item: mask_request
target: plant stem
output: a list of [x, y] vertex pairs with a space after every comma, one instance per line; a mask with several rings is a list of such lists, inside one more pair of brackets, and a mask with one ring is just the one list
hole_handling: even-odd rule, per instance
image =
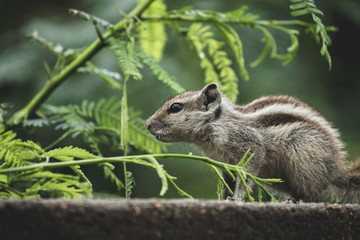
[[[146, 154], [144, 155], [125, 156], [91, 159], [61, 162], [55, 162], [51, 163], [47, 162], [20, 167], [0, 169], [0, 174], [7, 174], [13, 172], [24, 172], [30, 170], [38, 169], [41, 170], [45, 168], [71, 167], [75, 166], [116, 162], [123, 162], [125, 169], [126, 167], [126, 163], [138, 164], [153, 168], [158, 172], [158, 174], [162, 181], [162, 188], [160, 194], [161, 195], [165, 194], [167, 187], [167, 182], [164, 177], [171, 182], [171, 183], [178, 191], [183, 196], [191, 197], [191, 196], [179, 188], [174, 182], [174, 178], [168, 174], [159, 166], [156, 159], [161, 158], [178, 158], [189, 159], [197, 161], [201, 161], [210, 165], [215, 171], [220, 178], [217, 168], [219, 168], [228, 172], [235, 172], [241, 179], [245, 187], [247, 186], [245, 182], [244, 178], [249, 178], [254, 180], [261, 188], [263, 188], [259, 182], [270, 184], [278, 182], [283, 182], [279, 179], [261, 179], [245, 172], [242, 166], [232, 165], [220, 162], [218, 162], [206, 157], [197, 156], [182, 154]], [[253, 199], [248, 190], [245, 188], [248, 199], [252, 201]], [[268, 191], [264, 190], [273, 200], [274, 198]], [[125, 191], [128, 191], [127, 186], [125, 184]], [[126, 169], [124, 172], [126, 182]], [[129, 198], [128, 192], [125, 198]], [[225, 181], [223, 180], [224, 184], [228, 187]], [[145, 159], [149, 160], [151, 161], [145, 161]]]
[[19, 124], [23, 121], [30, 115], [35, 112], [46, 99], [51, 95], [54, 90], [82, 65], [93, 56], [101, 49], [105, 46], [104, 40], [110, 38], [114, 33], [125, 29], [128, 23], [133, 16], [139, 18], [144, 11], [154, 0], [147, 0], [142, 3], [137, 5], [129, 14], [128, 16], [116, 24], [113, 28], [108, 30], [102, 35], [102, 39], [98, 38], [88, 47], [82, 52], [58, 74], [53, 76], [40, 91], [34, 97], [27, 105], [13, 115], [7, 123], [9, 125]]
[[[123, 93], [121, 105], [121, 142], [120, 140], [123, 150], [123, 154], [125, 158], [127, 156], [128, 140], [128, 118], [127, 97], [127, 88], [126, 84], [129, 77], [130, 76], [126, 75], [125, 78], [123, 85]], [[129, 199], [130, 197], [130, 188], [128, 178], [128, 173], [127, 169], [126, 162], [123, 162], [124, 181], [125, 187], [125, 199]]]
[[16, 189], [5, 184], [0, 183], [0, 189], [7, 189], [20, 196], [23, 197], [24, 195], [22, 192]]
[[[276, 25], [280, 25], [287, 26], [296, 25], [306, 27], [304, 26], [314, 25], [314, 24], [303, 21], [297, 20], [258, 20], [250, 21], [246, 20], [242, 21], [238, 21], [226, 19], [223, 19], [219, 21], [222, 23], [247, 24], [256, 24], [264, 26]], [[187, 15], [161, 16], [152, 15], [150, 16], [141, 16], [141, 20], [144, 21], [172, 21], [203, 22], [215, 22], [212, 18], [188, 16]]]
[[91, 159], [78, 160], [74, 161], [60, 162], [46, 163], [48, 162], [13, 168], [8, 168], [0, 169], [0, 174], [14, 172], [32, 170], [38, 168], [50, 168], [69, 167], [77, 165], [86, 165], [102, 163], [107, 162], [111, 163], [112, 162], [125, 162], [136, 163], [136, 159], [145, 159], [150, 157], [159, 158], [184, 158], [188, 159], [197, 160], [214, 165], [220, 168], [224, 169], [225, 167], [232, 168], [236, 167], [236, 166], [224, 163], [218, 162], [206, 157], [196, 156], [184, 154], [147, 154], [143, 155], [123, 156], [116, 157], [112, 157]]

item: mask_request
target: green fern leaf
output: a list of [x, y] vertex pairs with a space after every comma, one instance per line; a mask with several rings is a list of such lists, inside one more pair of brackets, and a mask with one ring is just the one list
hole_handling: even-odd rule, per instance
[[49, 78], [50, 79], [55, 75], [59, 73], [64, 67], [65, 66], [75, 58], [78, 54], [77, 50], [73, 49], [68, 49], [64, 48], [61, 44], [55, 44], [51, 42], [40, 36], [36, 30], [32, 34], [27, 36], [29, 38], [39, 43], [58, 56], [57, 61], [52, 70], [50, 68], [46, 62], [44, 62], [44, 65]]
[[254, 21], [258, 19], [259, 17], [260, 16], [253, 14], [245, 12], [248, 10], [248, 7], [245, 5], [239, 9], [229, 12], [225, 13], [225, 14], [229, 21], [240, 23], [245, 23], [250, 24], [250, 25], [254, 23]]
[[[15, 197], [26, 198], [45, 196], [50, 196], [54, 197], [58, 196], [69, 197], [84, 197], [79, 193], [85, 193], [91, 197], [91, 184], [84, 174], [78, 166], [71, 167], [78, 176], [77, 177], [65, 174], [60, 174], [47, 171], [42, 171], [42, 169], [37, 169], [34, 171], [22, 172], [18, 174], [5, 176], [0, 174], [0, 197], [7, 198]], [[0, 125], [0, 159], [4, 161], [2, 168], [10, 168], [33, 164], [33, 160], [40, 161], [44, 161], [53, 158], [63, 161], [73, 160], [75, 157], [83, 159], [94, 158], [95, 156], [84, 150], [79, 148], [67, 147], [46, 152], [40, 147], [31, 141], [22, 141], [16, 138], [16, 134], [11, 131], [5, 131], [4, 127]], [[85, 180], [84, 182], [79, 182], [79, 177]]]
[[51, 121], [50, 123], [49, 119], [37, 118], [39, 119], [26, 119], [23, 123], [23, 127], [42, 127], [51, 125]]
[[242, 42], [239, 37], [235, 30], [227, 24], [221, 23], [217, 22], [219, 23], [215, 23], [215, 25], [220, 31], [223, 35], [232, 49], [235, 55], [237, 62], [238, 63], [241, 75], [245, 80], [246, 80], [250, 79], [245, 66], [245, 60], [243, 54], [243, 49]]
[[[100, 99], [96, 105], [95, 109], [89, 109], [89, 113], [90, 111], [94, 111], [95, 120], [96, 122], [101, 124], [103, 121], [103, 119], [105, 115], [101, 114], [103, 113], [103, 109], [102, 107], [104, 104], [106, 100], [104, 99]], [[87, 115], [85, 116], [89, 116], [91, 115]]]
[[120, 142], [125, 155], [127, 155], [127, 149], [129, 142], [129, 136], [128, 125], [129, 121], [128, 116], [127, 95], [126, 88], [126, 79], [125, 81], [123, 90], [123, 94], [121, 102], [121, 115], [120, 120], [121, 124], [120, 129]]
[[38, 145], [31, 141], [24, 142], [16, 138], [16, 134], [11, 131], [5, 131], [5, 128], [2, 126], [0, 126], [0, 160], [5, 161], [1, 167], [2, 168], [10, 166], [11, 167], [15, 167], [22, 166], [28, 164], [30, 160], [39, 159], [43, 151]]
[[[160, 22], [147, 22], [139, 26], [140, 39], [140, 43], [144, 53], [152, 57], [158, 61], [162, 58], [163, 50], [167, 40], [164, 23]], [[156, 0], [144, 11], [143, 15], [150, 15], [163, 16], [166, 12], [166, 4], [161, 0]], [[138, 0], [138, 3], [145, 1], [143, 0]]]
[[110, 23], [100, 18], [90, 14], [86, 13], [86, 12], [74, 9], [69, 9], [69, 13], [74, 16], [78, 16], [82, 19], [86, 21], [91, 21], [95, 24], [99, 24], [106, 28], [113, 28], [113, 25]]
[[69, 147], [60, 148], [49, 151], [45, 153], [44, 154], [45, 157], [49, 157], [61, 160], [65, 159], [65, 162], [67, 159], [72, 160], [75, 158], [82, 159], [91, 159], [96, 158], [96, 156], [83, 149], [77, 147], [67, 146]]
[[112, 164], [108, 163], [102, 163], [104, 164], [99, 164], [99, 166], [103, 167], [104, 172], [105, 180], [108, 179], [117, 186], [117, 190], [119, 191], [125, 187], [123, 182], [119, 179], [113, 171], [115, 167]]
[[91, 62], [87, 62], [86, 65], [86, 67], [81, 67], [77, 69], [77, 72], [85, 73], [89, 73], [97, 76], [102, 80], [104, 80], [111, 88], [116, 89], [121, 89], [121, 85], [119, 82], [120, 78], [121, 80], [120, 74], [119, 74], [115, 72], [111, 72], [106, 69], [102, 69], [98, 68], [93, 64]]
[[142, 55], [140, 57], [144, 64], [148, 66], [154, 76], [161, 82], [165, 85], [170, 89], [171, 89], [174, 94], [178, 94], [185, 91], [185, 89], [179, 84], [175, 78], [171, 76], [158, 64], [154, 58], [148, 56]]
[[110, 38], [109, 37], [108, 42], [110, 44], [110, 48], [114, 50], [115, 51], [115, 55], [118, 56], [119, 65], [121, 70], [125, 75], [125, 79], [128, 76], [132, 76], [136, 79], [141, 79], [142, 77], [141, 73], [140, 73], [139, 69], [143, 67], [139, 60], [139, 59], [134, 53], [134, 43], [131, 41], [125, 41], [115, 38]]
[[43, 172], [38, 172], [31, 175], [32, 179], [40, 179], [35, 183], [30, 188], [26, 189], [25, 196], [27, 198], [38, 197], [40, 193], [56, 197], [75, 198], [81, 198], [85, 197], [80, 193], [84, 193], [91, 197], [91, 187], [88, 183], [79, 182], [78, 177], [74, 177], [69, 175], [54, 173], [47, 171], [41, 171]]
[[201, 68], [203, 68], [205, 72], [205, 83], [211, 83], [213, 82], [218, 84], [220, 88], [231, 101], [235, 102], [238, 94], [238, 79], [235, 73], [231, 67], [232, 61], [228, 57], [225, 51], [220, 50], [225, 44], [213, 38], [214, 35], [211, 31], [211, 26], [204, 26], [200, 23], [195, 23], [190, 26], [188, 33], [188, 38], [196, 50], [201, 61]]
[[270, 57], [276, 59], [283, 61], [283, 65], [287, 65], [295, 56], [299, 47], [298, 39], [297, 37], [298, 31], [296, 30], [289, 29], [279, 26], [275, 26], [275, 25], [271, 27], [274, 28], [283, 32], [289, 35], [291, 41], [291, 45], [286, 49], [286, 53], [282, 54], [278, 53], [277, 43], [276, 42], [272, 34], [264, 27], [260, 26], [256, 26], [256, 28], [260, 30], [264, 35], [265, 46], [262, 52], [257, 59], [250, 64], [251, 67], [255, 67], [265, 60], [265, 59], [270, 53]]
[[[83, 149], [77, 147], [67, 146], [69, 147], [60, 148], [52, 150], [43, 154], [44, 158], [54, 158], [60, 161], [71, 161], [75, 159], [73, 158], [84, 159], [92, 159], [96, 157], [96, 156]], [[91, 186], [92, 185], [90, 181], [82, 171], [81, 172], [80, 166], [76, 165], [77, 166], [71, 166], [70, 168], [81, 178]]]
[[194, 47], [200, 59], [201, 63], [201, 68], [203, 68], [205, 72], [205, 83], [209, 83], [213, 82], [219, 85], [220, 86], [222, 86], [218, 75], [215, 67], [211, 61], [207, 56], [205, 50], [206, 52], [206, 40], [213, 37], [213, 33], [209, 30], [212, 28], [208, 25], [204, 26], [200, 23], [195, 23], [190, 26], [190, 27], [188, 31], [187, 36], [191, 43]]
[[[85, 100], [79, 105], [70, 105], [58, 107], [50, 106], [52, 107], [47, 106], [47, 111], [45, 111], [50, 117], [54, 115], [63, 117], [63, 121], [59, 125], [63, 129], [73, 132], [75, 129], [77, 133], [83, 134], [85, 141], [90, 144], [95, 153], [100, 153], [99, 144], [106, 142], [107, 137], [111, 137], [112, 144], [119, 144], [121, 129], [121, 119], [122, 113], [121, 102], [115, 98], [107, 99], [101, 99], [97, 102], [89, 102]], [[144, 120], [139, 117], [140, 113], [136, 112], [131, 109], [128, 109], [128, 131], [129, 137], [128, 142], [137, 149], [149, 153], [161, 153], [162, 151], [166, 151], [166, 144], [159, 142], [149, 133], [144, 124]], [[77, 156], [69, 156], [65, 155], [65, 158], [75, 157]]]
[[148, 157], [147, 160], [149, 160], [152, 164], [156, 170], [158, 175], [160, 179], [162, 184], [162, 189], [161, 187], [160, 194], [158, 195], [162, 196], [167, 192], [168, 188], [168, 182], [165, 174], [165, 170], [163, 169], [162, 165], [160, 165], [158, 161], [153, 157]]
[[328, 63], [330, 70], [332, 62], [330, 54], [328, 50], [328, 46], [331, 45], [331, 39], [327, 32], [327, 30], [319, 16], [324, 16], [323, 12], [317, 8], [314, 0], [290, 0], [291, 3], [290, 8], [292, 17], [297, 17], [310, 14], [315, 24], [315, 28], [309, 27], [309, 31], [315, 36], [315, 39], [321, 39], [321, 48], [320, 53], [324, 56]]
[[126, 195], [128, 199], [131, 197], [132, 191], [132, 190], [136, 184], [134, 178], [132, 174], [132, 172], [128, 171], [126, 171], [125, 174], [126, 174], [125, 179], [126, 177], [126, 187], [125, 191], [126, 191], [125, 197]]

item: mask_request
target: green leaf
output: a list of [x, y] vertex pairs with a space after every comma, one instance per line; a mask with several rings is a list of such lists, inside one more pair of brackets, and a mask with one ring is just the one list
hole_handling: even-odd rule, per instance
[[115, 51], [115, 55], [118, 56], [119, 65], [121, 70], [125, 75], [125, 79], [128, 76], [132, 76], [136, 79], [140, 79], [143, 77], [142, 76], [139, 69], [143, 67], [139, 60], [138, 55], [137, 57], [134, 53], [134, 45], [133, 41], [125, 41], [120, 39], [114, 38], [109, 38], [108, 41], [109, 45], [110, 43], [110, 48], [114, 50]]
[[171, 76], [158, 64], [154, 58], [148, 56], [142, 55], [140, 57], [144, 64], [148, 66], [154, 76], [161, 82], [170, 89], [171, 89], [174, 94], [178, 94], [185, 91], [185, 89], [179, 84], [175, 78]]
[[291, 3], [290, 8], [291, 12], [291, 16], [297, 17], [310, 14], [315, 24], [315, 27], [308, 26], [308, 32], [312, 33], [316, 39], [321, 38], [321, 48], [320, 52], [325, 58], [329, 65], [329, 69], [331, 69], [332, 63], [330, 54], [328, 50], [328, 46], [331, 45], [331, 40], [327, 32], [326, 28], [322, 22], [321, 18], [317, 15], [324, 16], [324, 13], [316, 7], [314, 0], [290, 0]]
[[211, 168], [216, 174], [218, 178], [218, 182], [219, 186], [218, 192], [221, 196], [220, 200], [221, 198], [222, 200], [222, 187], [225, 186], [227, 190], [230, 194], [233, 194], [233, 192], [226, 182], [225, 180], [217, 168], [213, 165], [210, 165], [209, 163], [209, 165]]
[[259, 17], [260, 16], [253, 14], [245, 12], [248, 10], [248, 7], [245, 5], [240, 8], [236, 10], [229, 12], [225, 13], [229, 21], [246, 23], [249, 24], [253, 24], [255, 20], [257, 20]]
[[231, 101], [235, 102], [238, 94], [238, 79], [236, 75], [231, 66], [232, 62], [228, 57], [226, 52], [221, 50], [224, 45], [224, 43], [216, 40], [213, 33], [208, 25], [204, 26], [200, 23], [195, 23], [190, 26], [187, 36], [189, 40], [194, 47], [197, 52], [201, 62], [201, 68], [203, 68], [205, 72], [205, 83], [217, 83], [220, 88]]
[[257, 59], [250, 64], [251, 67], [255, 67], [265, 60], [265, 59], [270, 53], [270, 57], [276, 59], [283, 61], [283, 65], [286, 65], [292, 61], [296, 54], [299, 47], [298, 37], [297, 36], [299, 32], [296, 30], [289, 29], [281, 26], [275, 25], [270, 25], [270, 27], [285, 33], [289, 36], [291, 41], [291, 45], [286, 49], [286, 53], [282, 54], [278, 53], [277, 43], [276, 42], [272, 34], [264, 27], [260, 26], [256, 26], [256, 28], [263, 32], [264, 36], [265, 46], [262, 52]]
[[83, 149], [77, 147], [67, 146], [67, 147], [55, 149], [47, 152], [45, 153], [44, 154], [45, 157], [51, 157], [57, 159], [61, 159], [61, 157], [69, 158], [71, 160], [75, 159], [73, 158], [86, 159], [91, 159], [96, 158], [96, 156]]
[[[249, 154], [251, 149], [249, 148], [244, 154], [241, 159], [236, 165], [239, 166], [243, 166], [245, 162], [246, 158], [247, 160], [247, 155]], [[248, 159], [251, 160], [252, 156], [251, 158]]]
[[95, 24], [99, 24], [105, 27], [106, 28], [113, 28], [113, 25], [107, 21], [104, 20], [100, 18], [90, 14], [86, 13], [86, 12], [74, 9], [69, 9], [69, 13], [74, 16], [78, 16], [82, 19], [86, 21], [91, 21]]
[[269, 54], [271, 49], [272, 49], [272, 56], [275, 56], [277, 53], [277, 46], [275, 41], [271, 33], [265, 28], [261, 26], [256, 26], [256, 28], [262, 31], [264, 35], [265, 46], [262, 52], [257, 59], [253, 61], [250, 65], [251, 67], [255, 67], [257, 66], [264, 61]]
[[125, 172], [126, 176], [125, 174], [126, 182], [126, 187], [125, 185], [126, 189], [125, 190], [126, 192], [125, 197], [126, 195], [128, 199], [130, 198], [132, 193], [132, 189], [133, 189], [136, 183], [135, 184], [134, 176], [133, 178], [132, 172], [128, 171]]
[[[80, 105], [70, 105], [57, 107], [53, 106], [47, 106], [45, 111], [48, 117], [56, 116], [59, 120], [54, 123], [59, 124], [57, 129], [62, 129], [69, 130], [62, 136], [67, 136], [75, 132], [83, 135], [85, 142], [89, 144], [95, 153], [99, 154], [99, 144], [103, 144], [106, 143], [105, 139], [108, 139], [108, 143], [117, 148], [120, 143], [121, 128], [122, 108], [122, 102], [113, 97], [108, 99], [101, 99], [97, 102], [84, 100]], [[136, 112], [131, 109], [128, 109], [128, 143], [141, 151], [151, 153], [160, 153], [166, 150], [166, 144], [157, 141], [149, 132], [144, 124], [144, 120], [139, 117], [140, 112]]]
[[119, 74], [115, 72], [111, 72], [106, 69], [102, 69], [98, 68], [93, 64], [91, 62], [87, 62], [86, 65], [88, 67], [81, 67], [77, 69], [78, 72], [85, 73], [89, 73], [97, 76], [102, 80], [104, 80], [108, 85], [114, 89], [121, 89], [121, 85], [119, 82], [121, 78], [120, 74]]
[[117, 177], [113, 170], [115, 169], [115, 166], [109, 163], [101, 163], [103, 164], [99, 164], [99, 166], [103, 167], [104, 172], [105, 180], [108, 179], [117, 186], [117, 190], [119, 191], [125, 187], [123, 182]]
[[249, 78], [245, 65], [245, 60], [243, 54], [243, 49], [242, 42], [239, 37], [235, 30], [227, 24], [221, 23], [215, 23], [215, 25], [220, 31], [223, 35], [227, 41], [232, 50], [235, 55], [240, 71], [241, 75], [244, 79], [244, 80], [248, 80]]
[[4, 168], [9, 166], [14, 167], [21, 166], [29, 164], [31, 160], [39, 159], [43, 151], [40, 147], [33, 142], [29, 141], [24, 142], [21, 140], [16, 138], [16, 134], [11, 131], [5, 131], [4, 125], [0, 125], [0, 160], [3, 160], [4, 162], [0, 167], [0, 168]]
[[127, 155], [127, 149], [129, 142], [129, 129], [128, 124], [129, 120], [128, 115], [127, 101], [126, 84], [126, 80], [125, 80], [123, 88], [123, 96], [121, 102], [121, 115], [120, 138], [120, 142], [122, 147], [124, 151], [124, 155]]
[[162, 187], [159, 195], [162, 196], [167, 192], [168, 188], [168, 184], [166, 176], [164, 172], [165, 172], [163, 168], [154, 157], [149, 156], [147, 159], [150, 161], [156, 170], [159, 177], [161, 181], [162, 185]]
[[50, 79], [55, 75], [59, 73], [65, 66], [77, 57], [78, 53], [77, 50], [73, 49], [68, 49], [64, 48], [61, 44], [55, 44], [51, 42], [40, 36], [39, 35], [38, 31], [34, 31], [32, 34], [27, 36], [30, 39], [39, 43], [55, 54], [57, 55], [57, 60], [52, 70], [50, 68], [47, 63], [48, 62], [44, 62], [45, 69], [48, 75], [49, 79]]
[[[164, 23], [159, 21], [155, 22], [145, 22], [139, 26], [140, 40], [140, 44], [145, 54], [149, 55], [158, 61], [162, 58], [163, 50], [167, 40]], [[161, 0], [156, 0], [144, 11], [143, 16], [149, 15], [152, 16], [152, 15], [161, 16], [165, 15], [166, 11], [166, 4]], [[144, 0], [138, 0], [138, 2], [144, 2]]]
[[179, 187], [177, 185], [175, 182], [176, 178], [170, 175], [166, 172], [165, 173], [165, 174], [170, 183], [174, 186], [178, 193], [180, 195], [184, 197], [193, 199], [193, 197], [189, 194], [183, 190]]
[[[73, 158], [86, 159], [92, 159], [96, 157], [96, 156], [83, 149], [77, 147], [67, 146], [69, 147], [60, 148], [52, 150], [43, 154], [43, 157], [48, 158], [54, 158], [60, 161], [71, 161], [75, 159]], [[70, 167], [77, 175], [91, 186], [92, 186], [91, 182], [81, 170], [79, 166], [77, 164], [76, 166], [72, 166]]]

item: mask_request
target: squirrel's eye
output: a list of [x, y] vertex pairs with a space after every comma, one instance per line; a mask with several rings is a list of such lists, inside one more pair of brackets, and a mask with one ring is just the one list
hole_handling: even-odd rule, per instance
[[172, 104], [168, 110], [168, 113], [176, 113], [182, 110], [183, 108], [183, 104], [177, 103], [173, 103], [175, 104]]

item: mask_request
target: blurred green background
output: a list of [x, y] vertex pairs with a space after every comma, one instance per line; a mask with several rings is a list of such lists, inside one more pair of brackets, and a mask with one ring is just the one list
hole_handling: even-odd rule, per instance
[[[323, 23], [338, 27], [340, 31], [330, 34], [333, 41], [330, 51], [334, 63], [330, 72], [328, 64], [320, 54], [320, 47], [310, 35], [302, 33], [300, 37], [300, 49], [294, 60], [284, 68], [279, 61], [269, 59], [256, 68], [247, 67], [250, 75], [250, 81], [240, 79], [238, 103], [245, 103], [261, 96], [272, 94], [287, 94], [295, 96], [312, 105], [340, 130], [342, 138], [346, 145], [349, 160], [356, 160], [360, 155], [360, 77], [360, 4], [358, 0], [329, 0], [315, 2], [324, 13]], [[8, 107], [5, 119], [25, 105], [43, 86], [48, 79], [43, 65], [43, 61], [53, 64], [57, 58], [43, 47], [26, 39], [25, 36], [37, 30], [41, 36], [55, 43], [60, 43], [65, 47], [81, 49], [97, 37], [92, 25], [68, 14], [68, 8], [74, 8], [88, 12], [114, 23], [120, 19], [116, 7], [127, 13], [137, 3], [133, 0], [66, 0], [58, 1], [36, 0], [31, 1], [21, 0], [2, 0], [0, 6], [0, 102], [6, 102]], [[189, 90], [200, 89], [203, 85], [203, 73], [199, 65], [195, 51], [189, 49], [188, 44], [169, 32], [168, 41], [161, 64], [170, 74], [176, 77], [182, 86]], [[192, 4], [195, 8], [222, 11], [235, 10], [244, 4], [249, 6], [249, 11], [260, 15], [262, 19], [290, 20], [289, 1], [281, 0], [234, 1], [228, 0], [185, 0], [181, 1], [166, 1], [169, 10], [181, 8]], [[216, 178], [214, 173], [204, 164], [188, 160], [175, 160], [162, 160], [169, 173], [178, 177], [178, 185], [197, 198], [216, 198]], [[110, 89], [105, 83], [90, 75], [78, 73], [73, 75], [50, 96], [47, 103], [59, 105], [73, 103], [80, 103], [83, 99], [96, 100], [104, 97], [121, 96], [121, 92]], [[151, 115], [172, 94], [167, 88], [156, 81], [149, 71], [145, 69], [143, 81], [130, 81], [128, 86], [129, 106], [142, 111], [144, 119]], [[132, 197], [157, 197], [160, 190], [160, 182], [154, 171], [130, 165], [129, 169], [134, 173], [136, 184]], [[244, 44], [245, 59], [248, 63], [255, 59], [262, 50], [261, 34], [257, 31], [247, 28], [238, 28]], [[94, 184], [95, 196], [119, 196], [114, 185], [104, 180], [102, 171], [94, 167], [85, 167], [85, 171]], [[51, 129], [28, 129], [20, 134], [22, 138], [35, 140], [40, 144], [45, 145], [56, 139], [61, 133]], [[117, 60], [109, 49], [103, 49], [93, 59], [97, 66], [119, 72]], [[174, 144], [169, 148], [169, 152], [201, 154], [196, 148], [188, 144]], [[278, 37], [279, 48], [284, 50], [289, 44], [289, 37], [280, 35]], [[82, 145], [75, 139], [68, 139], [63, 145]], [[164, 197], [179, 197], [172, 188]], [[118, 173], [122, 174], [119, 166]]]

